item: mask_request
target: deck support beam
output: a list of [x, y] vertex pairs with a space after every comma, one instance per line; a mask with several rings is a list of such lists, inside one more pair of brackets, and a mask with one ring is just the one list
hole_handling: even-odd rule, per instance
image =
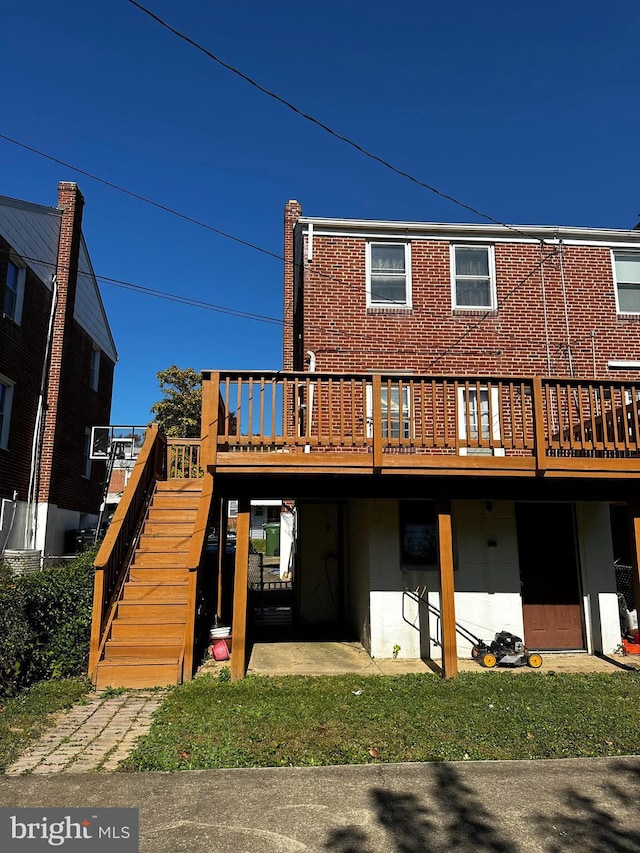
[[453, 542], [451, 508], [449, 500], [439, 500], [436, 505], [436, 515], [438, 558], [438, 571], [440, 592], [442, 661], [443, 674], [446, 679], [456, 676], [458, 672], [454, 588]]
[[250, 499], [245, 497], [239, 500], [238, 505], [235, 566], [233, 603], [232, 640], [231, 671], [232, 682], [245, 677], [247, 664], [247, 620], [248, 598], [248, 571], [250, 528]]

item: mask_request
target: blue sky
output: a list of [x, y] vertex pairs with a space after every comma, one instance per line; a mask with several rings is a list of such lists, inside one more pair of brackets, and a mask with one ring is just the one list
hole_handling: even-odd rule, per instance
[[[494, 0], [443, 3], [328, 0], [320, 4], [250, 0], [145, 0], [144, 5], [212, 52], [330, 126], [422, 180], [505, 223], [630, 228], [640, 213], [640, 109], [638, 63], [640, 4], [635, 0], [604, 4], [541, 0], [534, 5]], [[308, 215], [449, 222], [484, 221], [375, 164], [260, 93], [165, 30], [125, 0], [89, 4], [84, 0], [23, 0], [3, 10], [3, 108], [0, 132], [278, 255], [282, 254], [282, 216], [286, 199], [297, 198]], [[84, 229], [96, 274], [241, 310], [282, 318], [282, 263], [117, 192], [0, 139], [0, 194], [55, 206], [58, 180], [77, 180], [86, 198]], [[144, 296], [105, 283], [100, 285], [119, 353], [111, 422], [145, 424], [159, 392], [155, 373], [171, 364], [198, 369], [282, 367], [282, 328]]]

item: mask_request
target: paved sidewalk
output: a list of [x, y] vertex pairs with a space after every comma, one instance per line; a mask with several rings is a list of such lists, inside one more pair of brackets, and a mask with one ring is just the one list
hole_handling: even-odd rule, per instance
[[640, 757], [537, 761], [448, 762], [419, 764], [377, 764], [312, 768], [266, 768], [164, 773], [90, 773], [0, 778], [0, 806], [21, 807], [138, 807], [140, 812], [140, 853], [355, 853], [612, 853], [636, 853], [640, 848]]
[[120, 762], [130, 754], [138, 738], [150, 729], [152, 715], [164, 699], [167, 691], [133, 691], [116, 695], [90, 694], [86, 701], [75, 705], [68, 711], [58, 713], [56, 725], [48, 731], [12, 765], [4, 773], [8, 776], [17, 776], [29, 773], [40, 775], [63, 773], [76, 773], [99, 770], [114, 770]]

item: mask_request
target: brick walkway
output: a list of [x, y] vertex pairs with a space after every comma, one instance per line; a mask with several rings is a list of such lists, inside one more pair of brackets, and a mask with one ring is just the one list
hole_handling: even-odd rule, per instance
[[167, 691], [133, 691], [106, 698], [103, 694], [90, 694], [85, 704], [77, 704], [68, 711], [58, 714], [56, 725], [48, 731], [12, 765], [4, 773], [8, 776], [17, 776], [28, 773], [43, 775], [58, 773], [75, 773], [99, 770], [114, 770], [120, 762], [130, 754], [138, 738], [150, 729], [152, 715], [164, 699]]

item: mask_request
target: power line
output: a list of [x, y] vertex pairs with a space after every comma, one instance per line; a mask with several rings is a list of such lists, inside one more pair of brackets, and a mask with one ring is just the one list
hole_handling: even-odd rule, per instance
[[0, 133], [0, 138], [39, 156], [63, 166], [87, 177], [103, 185], [143, 202], [192, 224], [196, 225], [218, 235], [278, 260], [285, 260], [282, 256], [256, 244], [250, 242], [217, 228], [168, 206], [128, 189], [88, 171], [20, 141], [7, 135]]
[[[285, 323], [282, 319], [254, 312], [251, 312], [220, 305], [189, 297], [110, 277], [91, 272], [85, 272], [78, 270], [77, 276], [92, 277], [100, 281], [117, 287], [153, 297], [184, 304], [189, 306], [217, 312], [245, 319], [268, 323], [281, 326]], [[40, 264], [57, 268], [56, 262], [21, 255], [22, 259], [28, 262]], [[0, 250], [1, 254], [11, 255], [10, 250]]]
[[[160, 202], [156, 201], [99, 176], [89, 171], [7, 135], [0, 133], [0, 138], [10, 143], [50, 161], [54, 162], [108, 187], [179, 218], [246, 247], [250, 248], [296, 269], [305, 270], [304, 263], [300, 263], [294, 260], [289, 260], [282, 255], [210, 225]], [[318, 270], [314, 270], [314, 274], [327, 281], [348, 287], [359, 288], [359, 286]], [[403, 305], [402, 300], [388, 300], [390, 305]]]
[[[87, 277], [94, 277], [98, 280], [108, 284], [155, 298], [163, 299], [252, 321], [257, 321], [285, 327], [295, 327], [293, 322], [253, 312], [218, 305], [193, 298], [98, 274], [94, 272], [83, 272], [79, 270], [77, 274]], [[486, 311], [480, 318], [443, 352], [429, 363], [428, 368], [432, 367], [449, 354], [499, 308], [504, 306], [507, 300], [539, 270], [543, 268], [544, 263], [555, 255], [559, 251], [555, 248], [546, 255], [541, 257], [533, 269], [515, 284], [511, 289], [497, 304], [496, 309]], [[344, 337], [351, 340], [379, 341], [379, 335], [372, 333], [360, 333], [328, 326], [326, 327], [315, 327], [313, 331]], [[26, 261], [56, 267], [55, 262], [24, 256], [20, 256]], [[418, 354], [418, 348], [400, 347], [397, 352]], [[0, 254], [10, 254], [10, 250], [0, 249]], [[370, 349], [371, 354], [387, 351]]]
[[[468, 329], [442, 353], [428, 364], [428, 368], [432, 367], [453, 351], [456, 347], [474, 331], [490, 316], [494, 313], [494, 309], [487, 311]], [[548, 259], [553, 257], [558, 252], [557, 247], [550, 251], [547, 255], [543, 256], [533, 269], [517, 282], [505, 296], [498, 303], [495, 310], [503, 306], [506, 301], [540, 269]]]
[[278, 102], [297, 115], [313, 124], [340, 141], [353, 148], [364, 156], [376, 162], [392, 172], [473, 214], [495, 224], [506, 228], [522, 236], [526, 236], [516, 227], [509, 225], [439, 189], [391, 163], [350, 138], [336, 131], [320, 120], [299, 108], [275, 92], [262, 85], [239, 69], [226, 62], [190, 37], [175, 28], [136, 0], [127, 1], [174, 35], [199, 51], [225, 69], [234, 74], [265, 95]]

